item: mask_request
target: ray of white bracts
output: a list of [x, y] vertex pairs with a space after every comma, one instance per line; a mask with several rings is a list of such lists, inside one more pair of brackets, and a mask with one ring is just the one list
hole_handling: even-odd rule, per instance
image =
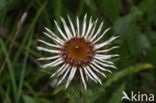
[[[57, 36], [54, 32], [49, 29], [45, 27], [46, 32], [43, 32], [47, 37], [51, 39], [54, 43], [50, 43], [45, 41], [46, 40], [37, 40], [47, 46], [52, 47], [50, 48], [46, 48], [38, 46], [37, 47], [38, 50], [50, 53], [54, 54], [52, 55], [54, 56], [46, 57], [42, 57], [37, 60], [49, 60], [52, 62], [43, 65], [40, 67], [44, 68], [51, 67], [55, 67], [55, 66], [59, 67], [56, 71], [56, 72], [51, 75], [51, 78], [57, 76], [57, 77], [61, 77], [59, 81], [58, 80], [58, 85], [62, 83], [66, 78], [67, 82], [65, 87], [67, 88], [77, 72], [79, 72], [82, 83], [83, 84], [85, 89], [87, 89], [87, 83], [88, 79], [93, 80], [94, 82], [102, 84], [99, 74], [106, 78], [107, 77], [105, 73], [106, 72], [112, 73], [112, 72], [109, 68], [108, 70], [109, 67], [113, 68], [117, 68], [114, 65], [114, 63], [110, 61], [110, 59], [120, 55], [114, 54], [108, 55], [102, 53], [107, 53], [112, 50], [116, 48], [118, 48], [118, 46], [114, 46], [110, 48], [106, 49], [103, 49], [103, 46], [104, 47], [111, 44], [111, 42], [115, 40], [119, 36], [113, 36], [109, 39], [101, 43], [98, 43], [110, 29], [110, 28], [107, 29], [102, 32], [103, 25], [103, 21], [97, 28], [98, 23], [98, 19], [97, 19], [94, 21], [92, 21], [92, 17], [91, 16], [88, 22], [87, 21], [87, 14], [85, 14], [85, 15], [82, 22], [82, 29], [80, 26], [80, 21], [78, 17], [76, 19], [76, 23], [75, 27], [70, 17], [68, 16], [67, 15], [68, 23], [61, 17], [61, 21], [63, 25], [64, 30], [61, 29], [61, 28], [55, 20], [54, 21], [55, 24], [57, 29], [60, 34], [61, 37]], [[79, 68], [71, 66], [68, 64], [64, 63], [64, 62], [60, 54], [60, 50], [66, 41], [67, 41], [75, 37], [80, 37], [85, 39], [93, 44], [96, 52], [95, 56], [91, 63], [86, 66]], [[66, 24], [70, 23], [69, 24], [69, 25]]]

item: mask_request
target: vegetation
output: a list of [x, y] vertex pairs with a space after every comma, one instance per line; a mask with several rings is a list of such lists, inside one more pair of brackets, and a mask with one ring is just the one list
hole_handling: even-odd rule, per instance
[[[156, 9], [156, 0], [0, 0], [0, 103], [121, 103], [122, 91], [129, 93], [132, 91], [136, 92], [140, 91], [142, 93], [151, 94], [151, 93], [156, 95]], [[42, 63], [36, 59], [49, 54], [36, 51], [36, 45], [38, 45], [37, 39], [47, 39], [47, 37], [43, 35], [44, 27], [47, 27], [55, 31], [56, 31], [53, 20], [54, 18], [59, 22], [61, 16], [67, 19], [67, 15], [70, 15], [74, 22], [77, 15], [82, 19], [86, 12], [88, 16], [93, 16], [93, 19], [99, 18], [99, 21], [105, 21], [105, 28], [112, 27], [103, 40], [105, 40], [113, 35], [119, 35], [119, 38], [111, 45], [118, 45], [121, 47], [113, 51], [121, 56], [117, 59], [112, 59], [115, 63], [118, 69], [114, 69], [112, 74], [107, 73], [108, 77], [103, 79], [103, 85], [99, 85], [92, 82], [88, 82], [88, 89], [85, 91], [82, 85], [71, 84], [68, 89], [64, 89], [63, 84], [57, 87], [55, 84], [56, 78], [50, 79], [51, 72], [48, 70], [43, 70], [39, 67]]]

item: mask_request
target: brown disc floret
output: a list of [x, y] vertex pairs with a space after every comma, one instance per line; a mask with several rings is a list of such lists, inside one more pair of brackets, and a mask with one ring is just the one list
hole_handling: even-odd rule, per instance
[[73, 65], [71, 66], [81, 67], [90, 63], [93, 59], [95, 54], [94, 47], [89, 41], [87, 41], [83, 38], [73, 38], [69, 40], [68, 40], [63, 47], [62, 52], [62, 54], [61, 54], [63, 58], [64, 61], [68, 64]]

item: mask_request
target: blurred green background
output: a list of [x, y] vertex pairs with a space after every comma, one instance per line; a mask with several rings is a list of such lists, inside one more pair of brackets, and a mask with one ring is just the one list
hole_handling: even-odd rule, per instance
[[[139, 91], [142, 93], [151, 94], [151, 93], [156, 95], [156, 5], [156, 0], [0, 0], [0, 103], [121, 103], [122, 91], [126, 91], [129, 95], [131, 91], [137, 92]], [[118, 70], [113, 70], [113, 74], [108, 74], [108, 79], [102, 78], [103, 85], [98, 85], [94, 83], [88, 83], [88, 88], [85, 92], [82, 85], [77, 86], [72, 83], [66, 91], [63, 86], [55, 87], [55, 80], [49, 78], [50, 75], [48, 71], [42, 71], [39, 67], [42, 63], [36, 60], [38, 58], [47, 55], [46, 53], [38, 52], [34, 46], [38, 45], [37, 39], [47, 39], [47, 37], [43, 35], [44, 27], [47, 27], [55, 31], [56, 31], [53, 21], [54, 18], [60, 23], [60, 16], [64, 17], [67, 21], [67, 15], [70, 15], [73, 21], [75, 21], [76, 16], [79, 16], [81, 23], [85, 12], [88, 16], [93, 16], [94, 20], [98, 17], [100, 22], [105, 20], [104, 29], [111, 26], [111, 29], [103, 39], [104, 41], [113, 35], [120, 35], [119, 39], [113, 42], [113, 45], [118, 45], [121, 47], [113, 52], [120, 55], [120, 58], [112, 60], [116, 63]], [[133, 103], [131, 102], [125, 101], [125, 103]]]

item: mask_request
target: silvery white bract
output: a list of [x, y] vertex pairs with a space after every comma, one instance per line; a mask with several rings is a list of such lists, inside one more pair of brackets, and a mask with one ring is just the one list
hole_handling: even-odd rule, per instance
[[77, 16], [76, 20], [76, 24], [75, 26], [68, 15], [68, 24], [62, 17], [61, 19], [63, 26], [63, 28], [60, 27], [56, 21], [54, 21], [58, 31], [59, 31], [61, 38], [52, 31], [50, 29], [46, 28], [46, 32], [43, 32], [46, 36], [53, 40], [53, 43], [49, 43], [43, 40], [38, 41], [48, 46], [54, 48], [52, 49], [45, 48], [43, 47], [37, 46], [37, 49], [43, 51], [53, 54], [51, 57], [45, 57], [38, 59], [41, 60], [48, 60], [49, 62], [50, 63], [41, 66], [42, 68], [53, 67], [58, 67], [58, 68], [55, 73], [52, 74], [51, 77], [55, 77], [56, 76], [61, 78], [58, 82], [58, 86], [62, 81], [66, 80], [66, 88], [67, 88], [72, 80], [73, 80], [74, 76], [79, 76], [83, 84], [85, 89], [87, 88], [86, 81], [90, 80], [89, 79], [101, 84], [102, 84], [101, 80], [99, 77], [100, 75], [106, 77], [105, 72], [109, 72], [111, 73], [110, 67], [112, 68], [116, 68], [113, 63], [109, 60], [113, 57], [119, 56], [117, 54], [109, 55], [107, 53], [113, 49], [118, 48], [118, 46], [114, 46], [110, 48], [106, 49], [103, 49], [118, 37], [114, 36], [113, 36], [109, 39], [100, 43], [98, 43], [103, 37], [110, 28], [107, 29], [103, 31], [102, 32], [103, 22], [98, 26], [97, 25], [98, 19], [94, 21], [92, 21], [92, 17], [91, 16], [88, 22], [87, 19], [87, 15], [85, 15], [83, 19], [82, 26], [81, 28], [80, 26], [80, 22]]

